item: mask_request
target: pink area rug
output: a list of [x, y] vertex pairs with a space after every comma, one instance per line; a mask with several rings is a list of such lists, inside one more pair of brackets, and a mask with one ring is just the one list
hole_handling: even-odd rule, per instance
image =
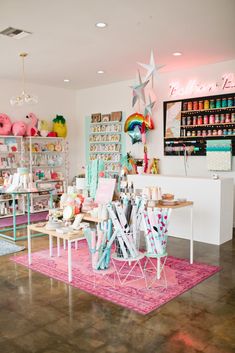
[[[75, 287], [124, 307], [142, 314], [147, 314], [200, 283], [220, 270], [219, 267], [199, 263], [189, 264], [188, 260], [172, 257], [168, 257], [165, 267], [165, 273], [167, 284], [167, 289], [165, 285], [164, 274], [160, 281], [155, 281], [151, 289], [146, 289], [145, 280], [141, 279], [121, 286], [115, 275], [113, 264], [111, 265], [107, 275], [103, 276], [99, 273], [95, 275], [91, 267], [90, 255], [87, 246], [86, 241], [80, 241], [78, 250], [72, 249], [73, 265], [73, 280], [70, 284]], [[49, 249], [32, 253], [32, 262], [31, 269], [58, 280], [68, 283], [67, 262], [67, 251], [61, 249], [61, 257], [56, 257], [56, 249], [54, 249], [54, 257], [49, 258]], [[28, 267], [28, 262], [27, 255], [13, 256], [11, 260], [17, 263]], [[132, 274], [137, 276], [141, 273], [137, 266], [133, 271]], [[147, 278], [149, 281], [153, 279], [153, 274], [149, 274]], [[116, 266], [120, 268], [120, 262], [115, 261]], [[128, 265], [124, 270], [129, 271]], [[143, 258], [142, 265], [144, 265], [144, 260]], [[114, 277], [116, 279], [114, 286]]]

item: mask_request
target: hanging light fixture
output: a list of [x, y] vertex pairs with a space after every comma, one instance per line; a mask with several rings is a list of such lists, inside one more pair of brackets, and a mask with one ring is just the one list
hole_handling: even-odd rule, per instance
[[34, 104], [38, 103], [38, 99], [37, 96], [36, 96], [26, 93], [25, 88], [25, 68], [24, 61], [25, 59], [28, 55], [28, 53], [20, 53], [20, 55], [19, 55], [22, 60], [22, 91], [20, 95], [18, 96], [12, 97], [10, 100], [11, 105], [16, 106], [21, 106], [26, 103], [27, 104]]

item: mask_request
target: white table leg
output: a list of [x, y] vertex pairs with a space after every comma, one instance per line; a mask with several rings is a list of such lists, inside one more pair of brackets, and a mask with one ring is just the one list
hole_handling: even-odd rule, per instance
[[68, 240], [68, 281], [71, 282], [72, 280], [72, 257], [71, 246], [71, 242], [72, 241]]
[[31, 265], [32, 261], [31, 256], [31, 233], [29, 227], [27, 227], [27, 231], [28, 245], [28, 265]]
[[75, 249], [78, 250], [78, 240], [76, 240], [75, 243]]
[[61, 238], [57, 237], [57, 256], [60, 257], [60, 239]]
[[66, 249], [66, 241], [67, 240], [63, 239], [63, 245], [65, 251]]
[[159, 258], [157, 258], [157, 280], [160, 280], [161, 274], [161, 259]]
[[190, 210], [190, 264], [193, 264], [193, 205], [191, 205]]
[[50, 234], [49, 237], [49, 254], [51, 258], [53, 255], [53, 238]]

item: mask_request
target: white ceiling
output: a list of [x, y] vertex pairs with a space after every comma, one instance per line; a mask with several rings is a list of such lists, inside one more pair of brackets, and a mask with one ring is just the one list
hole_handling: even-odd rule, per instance
[[[33, 32], [33, 35], [23, 39], [17, 40], [0, 35], [0, 78], [13, 79], [19, 79], [21, 70], [18, 54], [23, 51], [30, 53], [26, 63], [27, 80], [35, 83], [74, 88], [84, 88], [129, 79], [135, 77], [137, 61], [148, 63], [151, 47], [154, 51], [156, 63], [166, 65], [161, 71], [166, 71], [235, 59], [235, 0], [61, 0], [0, 0], [0, 31], [9, 26]], [[94, 24], [98, 21], [103, 21], [109, 24], [106, 29], [97, 29]], [[184, 56], [178, 57], [171, 56], [174, 51], [183, 52]], [[102, 68], [106, 73], [100, 76], [95, 72]], [[68, 77], [71, 81], [67, 85], [62, 81]]]

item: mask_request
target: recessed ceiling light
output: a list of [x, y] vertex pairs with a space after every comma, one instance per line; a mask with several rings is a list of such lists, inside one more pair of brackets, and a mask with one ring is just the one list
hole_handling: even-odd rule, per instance
[[70, 82], [70, 80], [68, 79], [64, 79], [65, 84], [66, 83]]
[[100, 74], [104, 74], [104, 71], [102, 70], [98, 70], [97, 73]]
[[183, 54], [180, 52], [175, 52], [174, 51], [173, 56], [181, 56]]
[[103, 28], [107, 27], [107, 24], [103, 22], [98, 22], [95, 24], [97, 28]]

